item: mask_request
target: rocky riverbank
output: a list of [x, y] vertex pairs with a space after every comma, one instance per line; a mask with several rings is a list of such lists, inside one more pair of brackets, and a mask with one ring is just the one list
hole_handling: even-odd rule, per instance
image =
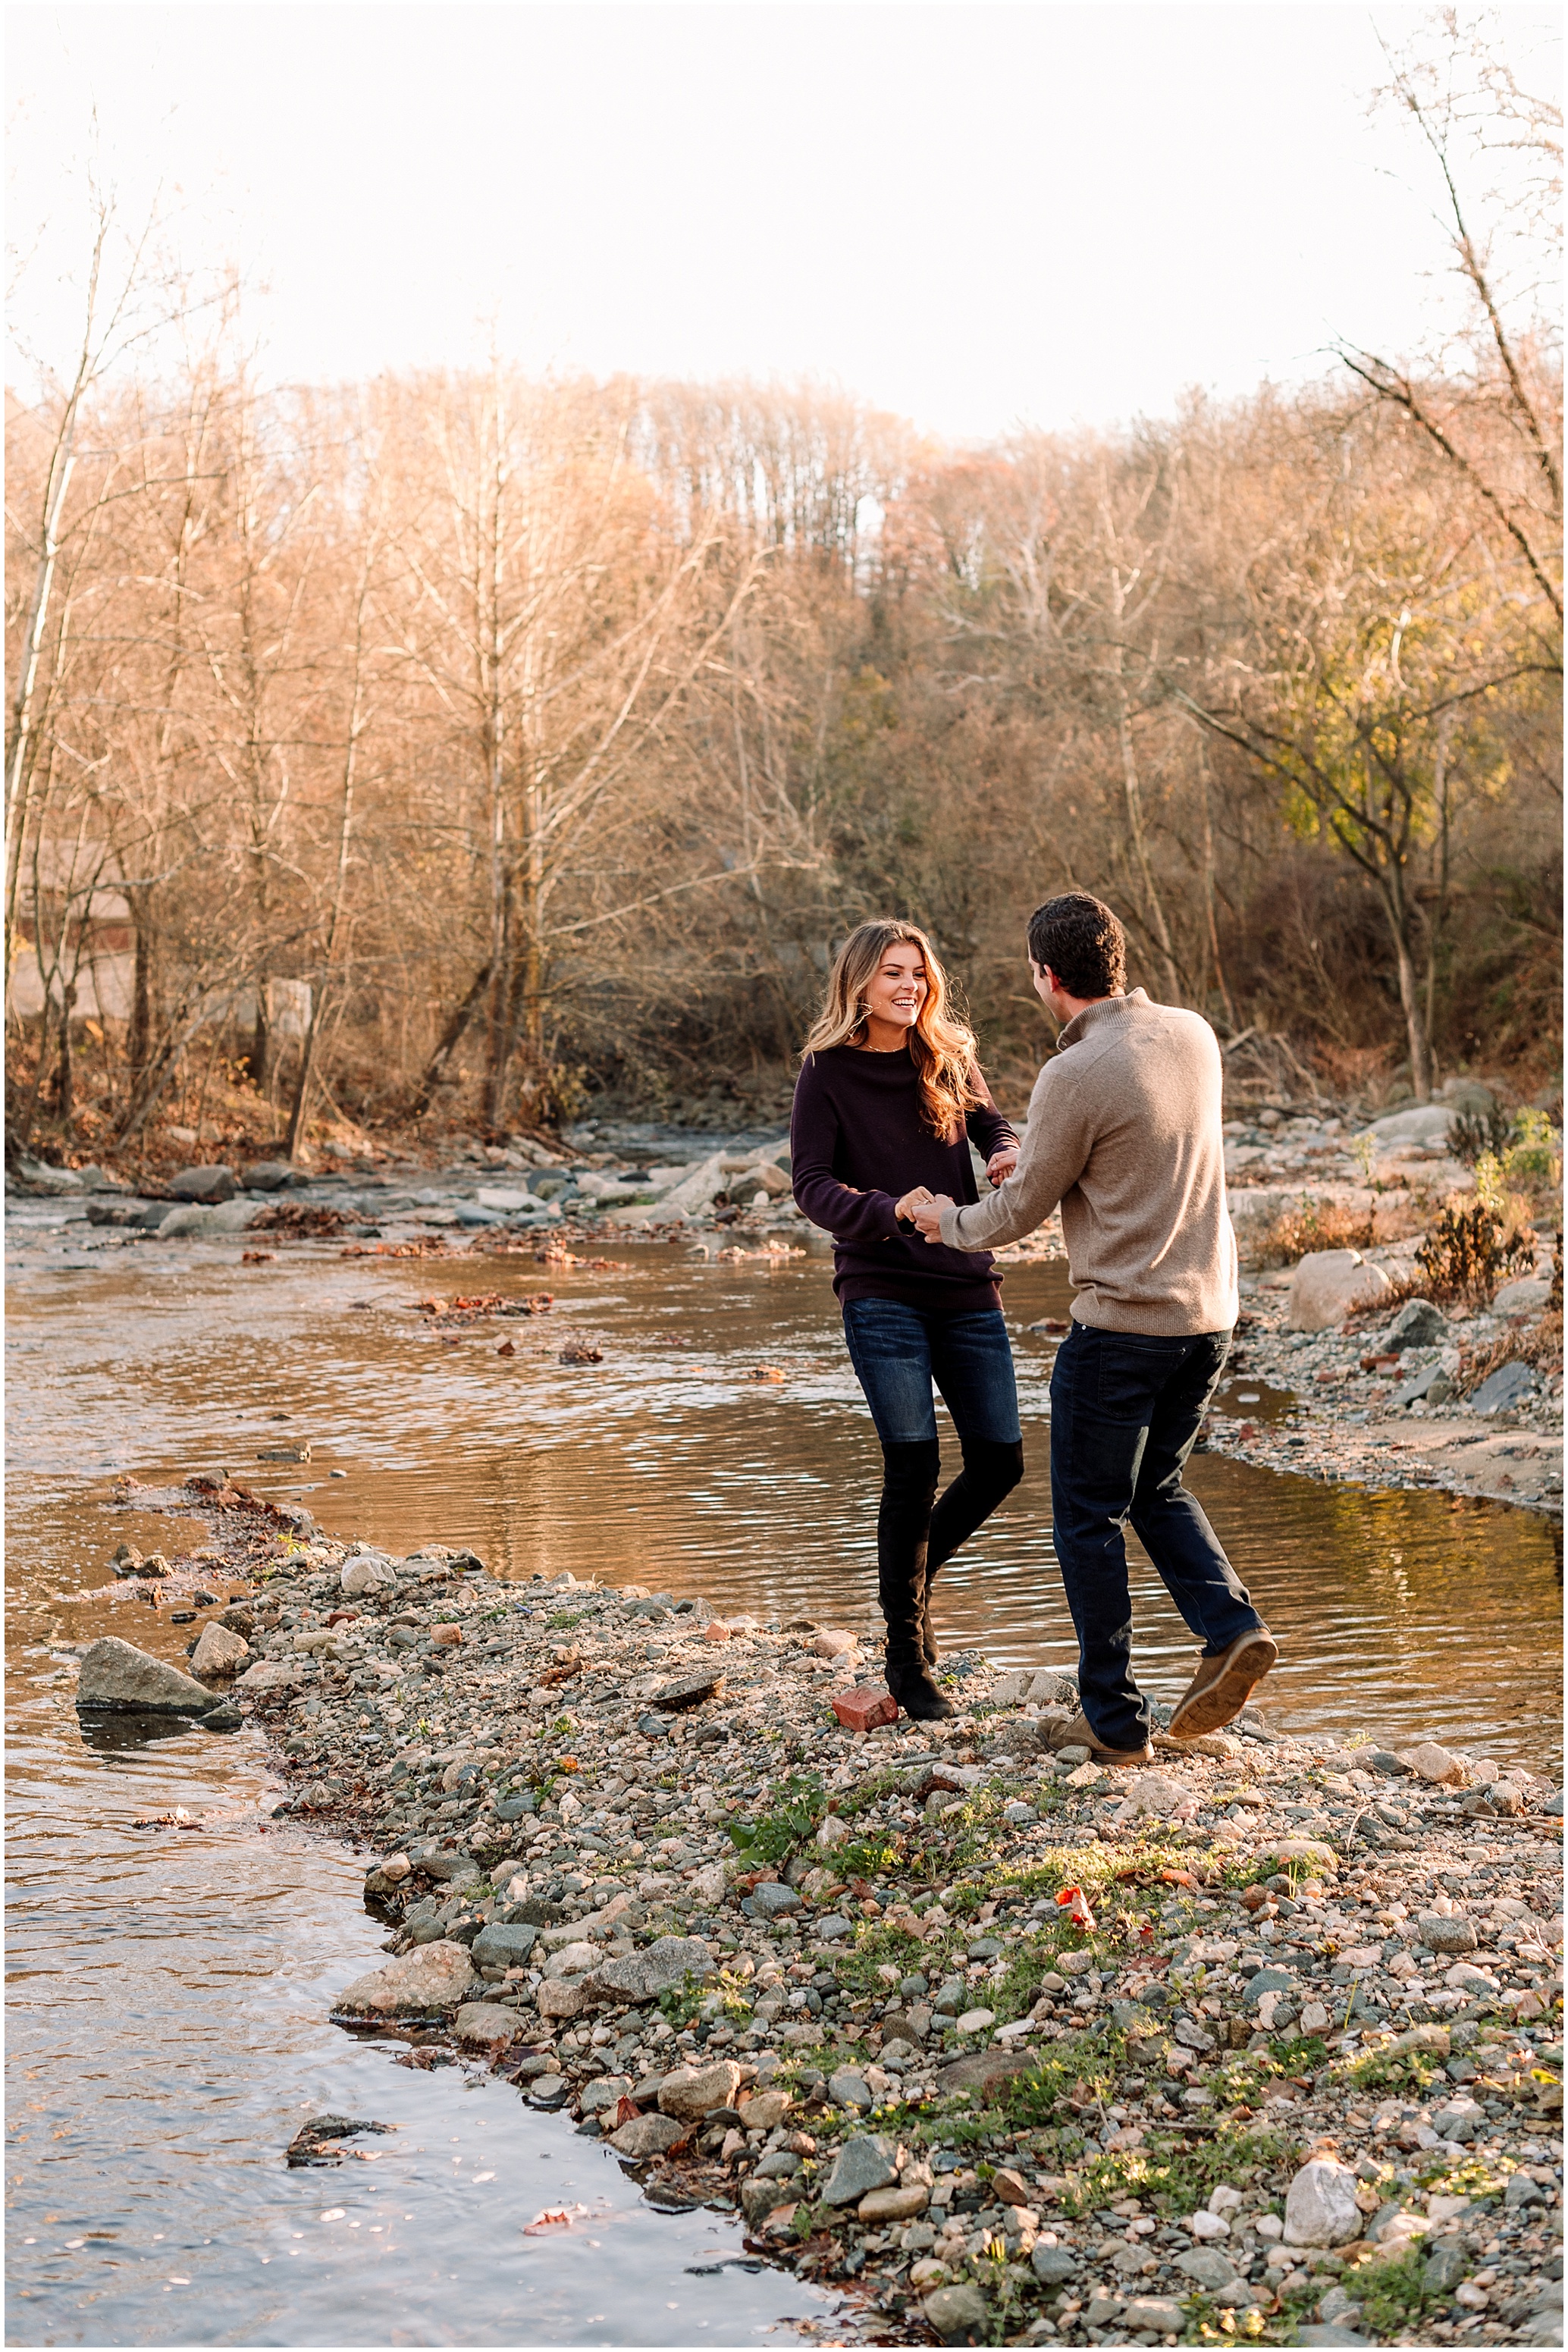
[[[755, 2252], [840, 2292], [845, 2336], [889, 2342], [1555, 2342], [1561, 2340], [1560, 1792], [1427, 1741], [1394, 1751], [1278, 1738], [1262, 1713], [1127, 1777], [1044, 1745], [1072, 1689], [1057, 1675], [995, 1674], [976, 1653], [943, 1664], [961, 1716], [944, 1726], [874, 1727], [880, 1676], [840, 1629], [716, 1618], [702, 1602], [573, 1582], [499, 1583], [473, 1556], [432, 1548], [405, 1560], [321, 1538], [309, 1521], [211, 1482], [174, 1494], [126, 1490], [135, 1507], [198, 1512], [212, 1532], [173, 1579], [210, 1701], [266, 1731], [293, 1787], [289, 1813], [367, 1846], [366, 1903], [388, 1925], [388, 1961], [342, 1995], [344, 2029], [398, 2037], [409, 2063], [487, 2063], [542, 2108], [567, 2107], [662, 2200], [739, 2207]], [[128, 1555], [119, 1560], [126, 1609], [171, 1589]], [[80, 1692], [104, 1697], [106, 1662], [87, 1652]]]

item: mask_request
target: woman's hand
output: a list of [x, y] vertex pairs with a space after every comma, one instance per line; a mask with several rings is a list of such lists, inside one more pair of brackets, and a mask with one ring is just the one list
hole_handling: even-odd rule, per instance
[[1019, 1146], [1016, 1143], [1000, 1149], [993, 1154], [986, 1166], [986, 1176], [994, 1187], [1000, 1186], [1016, 1170], [1019, 1155]]
[[914, 1220], [928, 1244], [941, 1244], [941, 1223], [943, 1213], [955, 1205], [952, 1198], [944, 1194], [931, 1195], [928, 1194], [925, 1202], [917, 1212]]
[[929, 1202], [933, 1198], [929, 1189], [923, 1185], [913, 1188], [898, 1201], [895, 1211], [896, 1217], [900, 1221], [909, 1222], [913, 1220], [916, 1210]]

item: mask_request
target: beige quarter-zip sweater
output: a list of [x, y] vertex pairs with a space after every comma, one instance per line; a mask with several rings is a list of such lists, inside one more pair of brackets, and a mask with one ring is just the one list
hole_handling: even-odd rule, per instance
[[1231, 1328], [1238, 1313], [1237, 1246], [1226, 1203], [1223, 1160], [1221, 1057], [1213, 1030], [1196, 1013], [1153, 1003], [1141, 989], [1090, 1003], [1062, 1029], [1058, 1055], [1039, 1072], [1016, 1171], [988, 1199], [943, 1212], [940, 1237], [948, 1249], [991, 1250], [1033, 1232], [1060, 1205], [1077, 1319], [1095, 1328], [1173, 1338]]

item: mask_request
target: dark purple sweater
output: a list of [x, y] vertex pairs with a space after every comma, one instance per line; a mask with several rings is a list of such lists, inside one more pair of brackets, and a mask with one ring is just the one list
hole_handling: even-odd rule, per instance
[[[989, 1252], [963, 1252], [928, 1244], [913, 1226], [900, 1231], [894, 1215], [897, 1201], [918, 1183], [967, 1204], [978, 1198], [967, 1139], [943, 1143], [921, 1119], [917, 1069], [907, 1050], [888, 1054], [842, 1045], [807, 1057], [795, 1085], [791, 1129], [793, 1193], [803, 1215], [835, 1237], [835, 1289], [842, 1301], [881, 1297], [937, 1312], [973, 1313], [996, 1307], [1000, 1280]], [[984, 1099], [967, 1118], [967, 1132], [984, 1160], [1016, 1139], [976, 1068], [970, 1083]]]

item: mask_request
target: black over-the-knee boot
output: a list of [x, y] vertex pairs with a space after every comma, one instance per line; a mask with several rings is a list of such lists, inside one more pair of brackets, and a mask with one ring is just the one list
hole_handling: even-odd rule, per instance
[[922, 1653], [921, 1632], [928, 1535], [940, 1466], [940, 1448], [935, 1440], [907, 1444], [884, 1444], [884, 1481], [878, 1518], [879, 1596], [887, 1626], [886, 1676], [889, 1693], [914, 1720], [935, 1720], [953, 1713], [931, 1676]]
[[930, 1520], [921, 1623], [922, 1653], [930, 1667], [939, 1664], [939, 1652], [931, 1628], [929, 1612], [931, 1585], [940, 1569], [992, 1513], [1023, 1476], [1023, 1444], [1005, 1444], [973, 1437], [962, 1440], [963, 1466], [936, 1503]]

